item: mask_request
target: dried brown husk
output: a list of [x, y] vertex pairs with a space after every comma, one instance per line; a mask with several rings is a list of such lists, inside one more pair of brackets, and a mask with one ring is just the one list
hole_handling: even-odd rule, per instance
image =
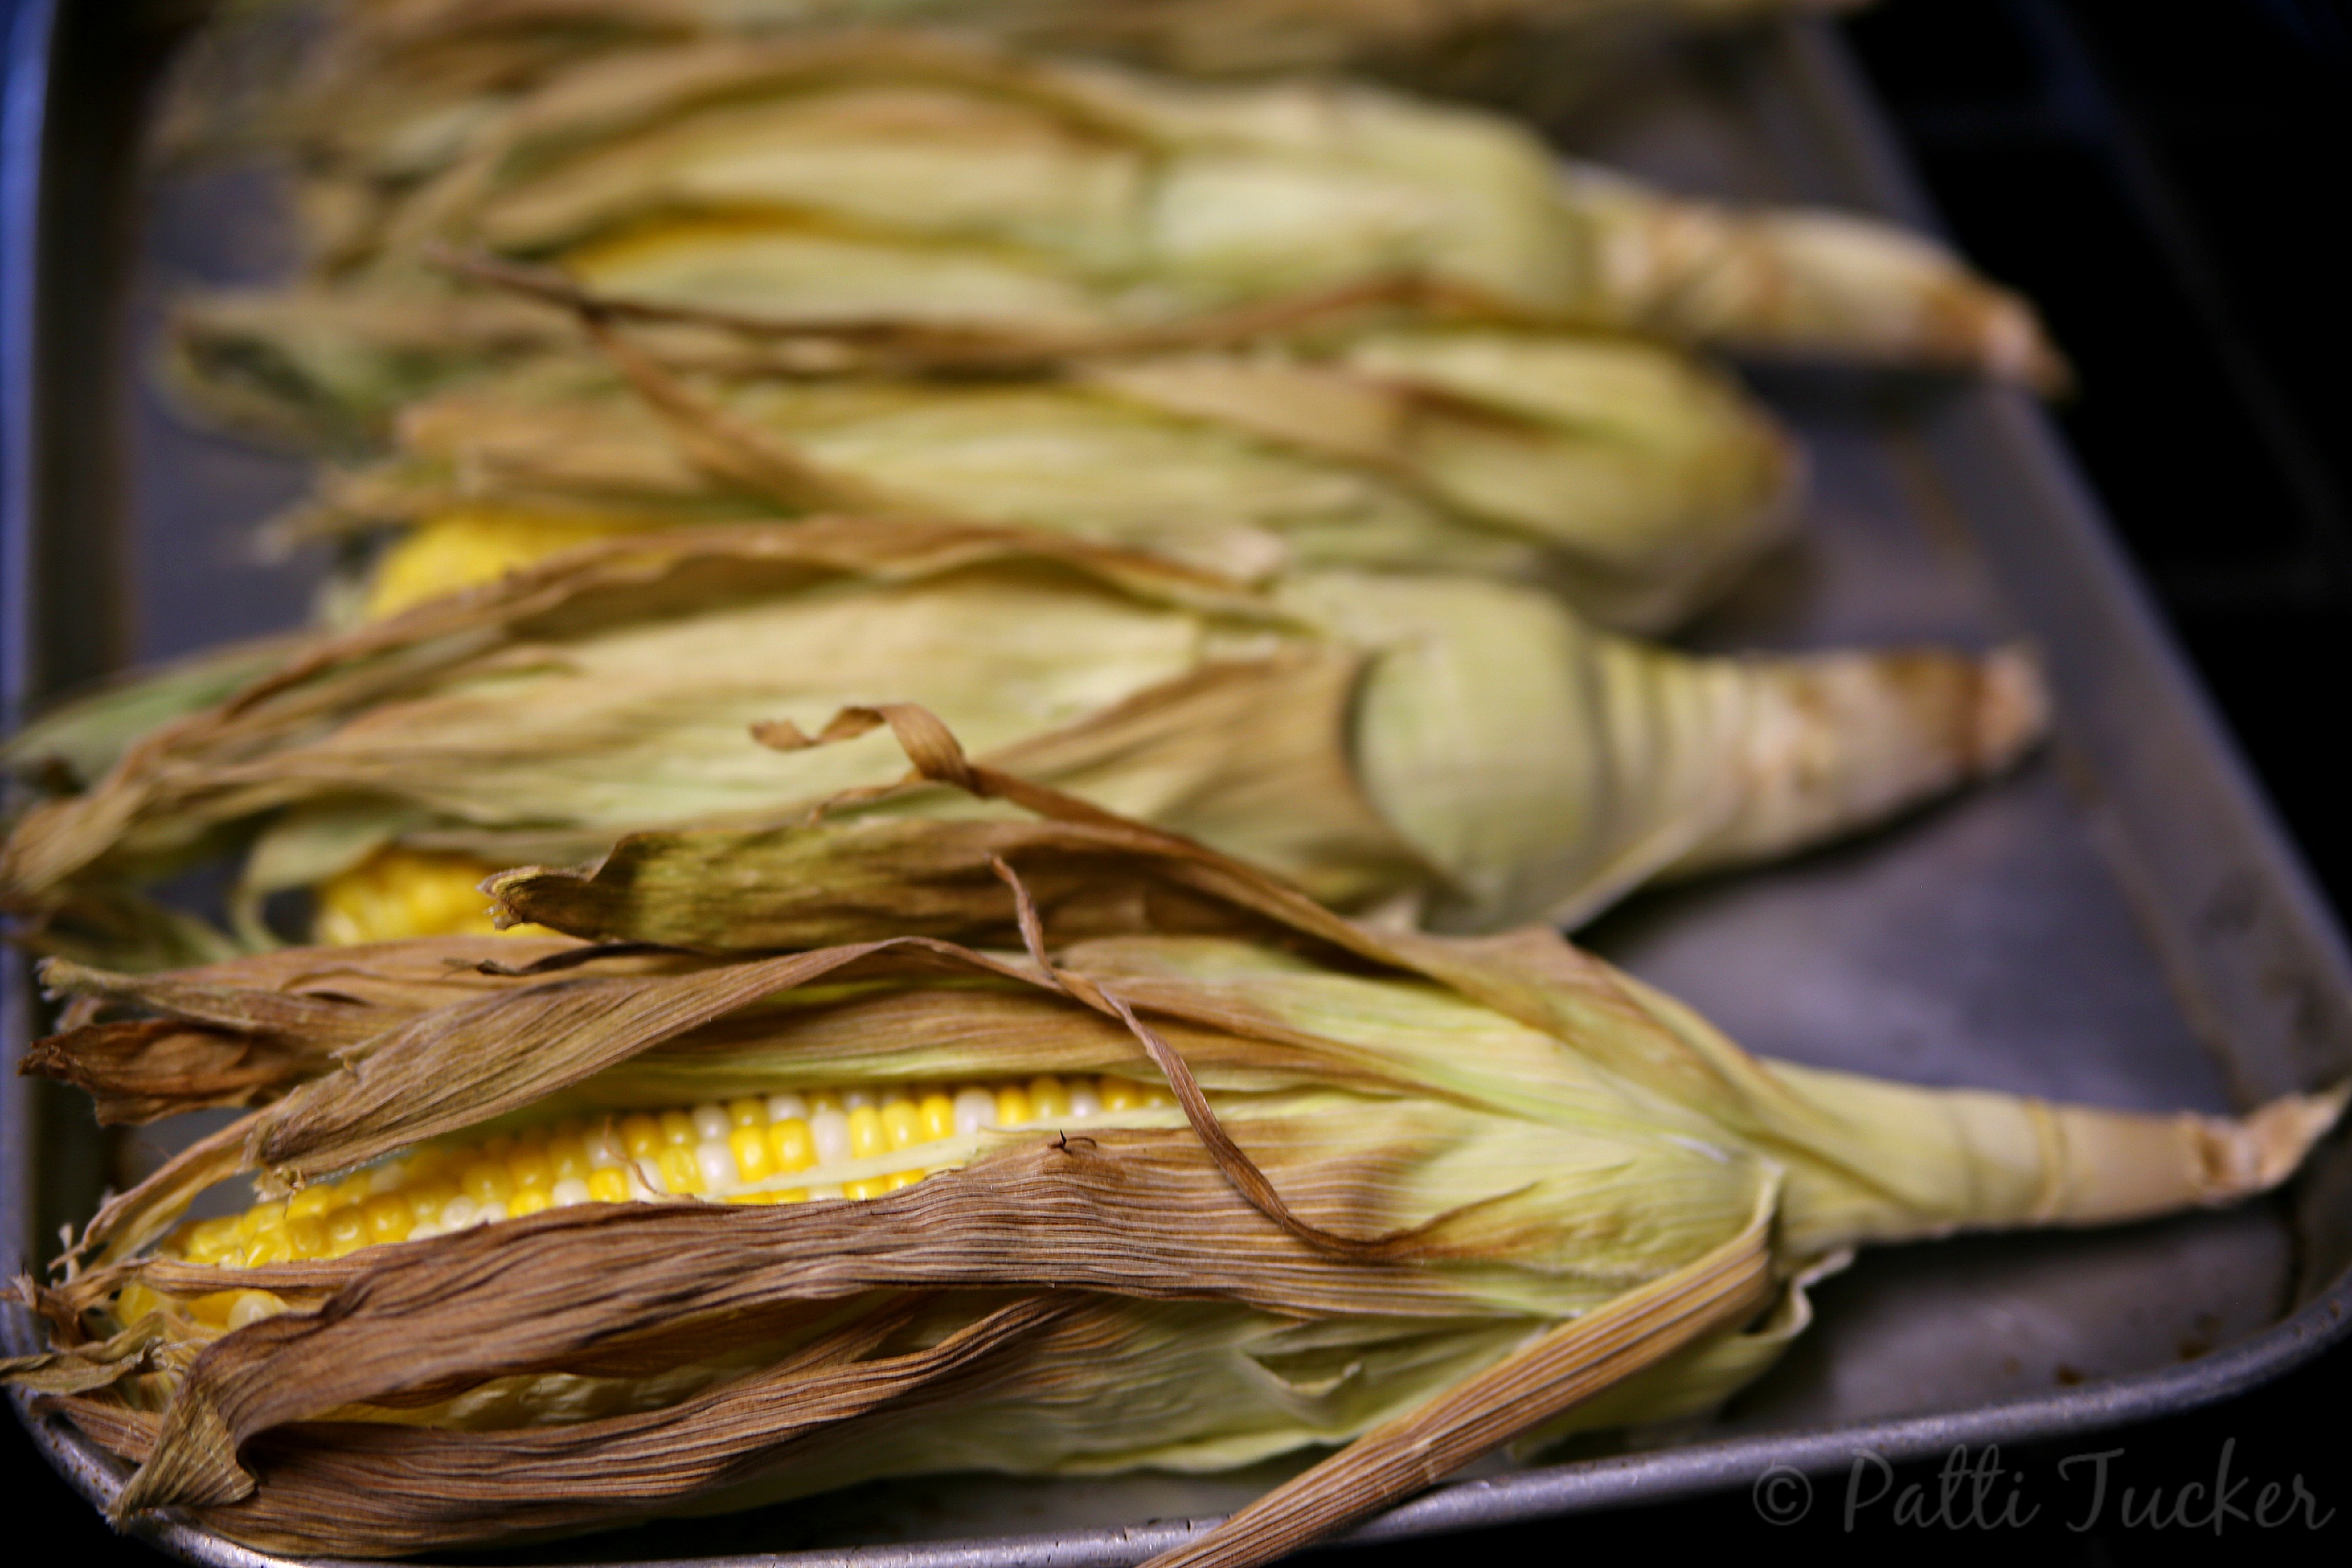
[[[403, 1021], [356, 1062], [312, 1079], [212, 1142], [228, 1164], [319, 1173], [431, 1128], [466, 1124], [690, 1056], [787, 1072], [813, 1037], [836, 1041], [802, 1068], [859, 1079], [937, 1073], [911, 1013], [887, 1029], [824, 1016], [898, 992], [948, 1016], [985, 994], [1030, 999], [1028, 1028], [955, 1044], [966, 1070], [1045, 1059], [1017, 1039], [1066, 1034], [1165, 1071], [1184, 1103], [1184, 1125], [1001, 1138], [971, 1163], [874, 1202], [752, 1210], [694, 1204], [589, 1206], [318, 1263], [220, 1271], [130, 1255], [189, 1194], [183, 1176], [162, 1176], [112, 1205], [83, 1239], [99, 1262], [51, 1293], [66, 1321], [133, 1273], [169, 1296], [250, 1284], [308, 1307], [212, 1339], [144, 1409], [136, 1380], [93, 1391], [89, 1377], [139, 1352], [121, 1338], [31, 1370], [61, 1386], [60, 1413], [141, 1467], [119, 1509], [172, 1505], [235, 1538], [278, 1550], [376, 1553], [588, 1527], [690, 1503], [734, 1505], [885, 1473], [973, 1462], [1050, 1468], [1116, 1463], [1233, 1464], [1305, 1441], [1361, 1437], [1176, 1559], [1255, 1563], [1413, 1489], [1644, 1368], [1663, 1405], [1726, 1392], [1801, 1323], [1801, 1312], [1737, 1335], [1772, 1287], [1854, 1242], [1992, 1225], [2095, 1223], [2234, 1198], [2280, 1181], [2340, 1109], [2341, 1094], [2281, 1100], [2249, 1121], [2147, 1117], [1885, 1084], [1750, 1059], [1694, 1016], [1541, 930], [1470, 942], [1370, 931], [1212, 851], [973, 764], [928, 714], [898, 708], [848, 721], [889, 722], [925, 776], [1038, 812], [1139, 893], [1038, 908], [978, 822], [926, 823], [942, 875], [905, 891], [911, 915], [976, 941], [1019, 940], [1018, 958], [914, 936], [743, 959], [552, 943], [527, 964], [475, 966], [480, 994]], [[1358, 1399], [1303, 1406], [1303, 1427], [1223, 1433], [1199, 1415], [1155, 1434], [1139, 1412], [1229, 1376], [1214, 1347], [1351, 1352], [1386, 1369]], [[1614, 1194], [1591, 1161], [1542, 1176], [1517, 1152], [1466, 1186], [1402, 1183], [1426, 1130], [1455, 1128], [1516, 1151], [1514, 1121], [1570, 1149], [1645, 1151]], [[682, 1377], [686, 1394], [648, 1411], [551, 1426], [464, 1398], [519, 1377]], [[481, 950], [444, 941], [379, 949], [357, 962], [404, 998], [430, 961]], [[839, 907], [850, 936], [898, 902], [887, 887], [853, 877]], [[186, 1007], [190, 982], [82, 979], [81, 993], [129, 1006], [145, 987]], [[964, 881], [984, 867], [996, 901], [943, 915], [933, 888]], [[1067, 910], [1091, 940], [1050, 951], [1044, 919]], [[1043, 878], [1058, 858], [1043, 841], [1018, 857]], [[815, 855], [801, 860], [800, 897], [825, 881]], [[299, 987], [289, 963], [244, 978]]]
[[[69, 952], [77, 899], [247, 846], [242, 899], [316, 884], [387, 845], [467, 853], [497, 867], [586, 858], [636, 830], [692, 825], [761, 827], [790, 821], [838, 789], [895, 778], [898, 754], [879, 735], [810, 750], [765, 748], [748, 730], [778, 720], [816, 726], [839, 704], [879, 697], [929, 701], [982, 749], [987, 761], [1273, 867], [1339, 907], [1417, 896], [1433, 923], [1469, 930], [1540, 915], [1579, 920], [1644, 879], [1762, 858], [1868, 823], [2013, 760], [2044, 722], [2039, 684], [2021, 655], [1835, 654], [1777, 660], [1695, 660], [1593, 632], [1538, 591], [1468, 579], [1300, 574], [1266, 596], [1164, 563], [1049, 536], [874, 518], [619, 538], [352, 633], [321, 637], [280, 671], [142, 742], [96, 790], [29, 811], [0, 848], [0, 890]], [[871, 806], [898, 816], [969, 810], [933, 791]]]

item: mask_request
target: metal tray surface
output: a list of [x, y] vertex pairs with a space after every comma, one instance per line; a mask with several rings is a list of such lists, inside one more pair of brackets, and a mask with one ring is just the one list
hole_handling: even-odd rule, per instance
[[[1755, 1051], [1934, 1084], [1973, 1084], [2139, 1109], [2223, 1110], [2352, 1072], [2352, 963], [2035, 405], [2013, 392], [1760, 366], [1752, 378], [1810, 447], [1816, 482], [1807, 530], [1690, 635], [1704, 648], [2027, 639], [2043, 655], [2059, 700], [2059, 739], [2016, 775], [1854, 842], [1769, 871], [1643, 895], [1584, 934], [1596, 949], [1694, 1003]], [[310, 586], [302, 567], [257, 571], [243, 551], [249, 522], [300, 489], [300, 468], [189, 428], [159, 401], [142, 368], [163, 300], [176, 283], [266, 276], [281, 259], [262, 184], [236, 174], [143, 185], [127, 152], [163, 29], [105, 38], [97, 1], [19, 0], [8, 41], [0, 385], [5, 400], [5, 678], [8, 712], [115, 665], [299, 619]], [[1374, 1520], [1351, 1539], [1387, 1540], [1747, 1485], [1772, 1468], [1837, 1468], [1865, 1448], [1893, 1461], [1971, 1443], [2051, 1437], [2196, 1406], [2278, 1375], [2346, 1331], [2352, 1304], [2352, 1149], [2339, 1134], [2286, 1194], [2239, 1209], [2100, 1232], [1973, 1239], [1877, 1251], [1818, 1289], [1819, 1322], [1777, 1368], [1707, 1426], [1587, 1443], [1569, 1460], [1517, 1469], [1496, 1461]], [[1237, 1476], [1040, 1482], [971, 1476], [887, 1484], [719, 1521], [673, 1521], [475, 1561], [905, 1565], [1126, 1564], [1171, 1546], [1289, 1471], [1278, 1464]], [[1758, 38], [1692, 50], [1555, 126], [1563, 144], [1685, 189], [1741, 198], [1822, 202], [1932, 226], [1831, 30], [1794, 23]], [[0, 1078], [0, 1220], [16, 1254], [32, 1258], [126, 1166], [75, 1104], [11, 1073]], [[37, 1441], [94, 1501], [120, 1487], [118, 1467], [51, 1424], [33, 1421]], [[279, 1561], [178, 1524], [159, 1524], [149, 1537], [184, 1560], [224, 1567]], [[8, 964], [3, 999], [11, 1059], [37, 1019], [22, 965]]]

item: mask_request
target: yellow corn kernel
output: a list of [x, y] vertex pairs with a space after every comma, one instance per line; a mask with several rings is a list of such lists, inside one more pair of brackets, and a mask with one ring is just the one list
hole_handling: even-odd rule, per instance
[[554, 1174], [544, 1146], [526, 1144], [509, 1154], [506, 1162], [508, 1172], [518, 1192], [526, 1190], [544, 1191], [552, 1185]]
[[808, 1107], [811, 1116], [826, 1111], [841, 1112], [844, 1109], [844, 1102], [840, 1094], [833, 1091], [818, 1091], [809, 1095]]
[[269, 1292], [255, 1290], [235, 1292], [226, 1317], [226, 1326], [233, 1331], [287, 1310], [287, 1305], [283, 1300]]
[[881, 1109], [881, 1122], [890, 1151], [899, 1151], [925, 1141], [922, 1113], [915, 1104], [899, 1099], [885, 1104]]
[[872, 1105], [857, 1107], [847, 1113], [851, 1157], [859, 1159], [869, 1158], [887, 1152], [889, 1145], [880, 1112]]
[[1140, 1086], [1129, 1079], [1114, 1075], [1103, 1075], [1097, 1081], [1097, 1093], [1103, 1108], [1107, 1112], [1120, 1112], [1140, 1108], [1145, 1101]]
[[324, 1222], [315, 1215], [300, 1215], [289, 1219], [286, 1227], [286, 1238], [295, 1258], [299, 1260], [310, 1260], [326, 1257], [330, 1249], [330, 1240]]
[[191, 1230], [185, 1247], [189, 1262], [208, 1263], [220, 1259], [237, 1246], [238, 1221], [235, 1216], [199, 1221]]
[[530, 1187], [518, 1190], [508, 1205], [508, 1217], [520, 1217], [546, 1210], [551, 1206], [551, 1199], [549, 1190], [543, 1187]]
[[388, 1194], [371, 1200], [359, 1211], [365, 1224], [368, 1241], [377, 1244], [398, 1242], [406, 1238], [415, 1222], [409, 1203], [401, 1195]]
[[726, 1109], [732, 1124], [737, 1129], [760, 1129], [765, 1126], [768, 1121], [764, 1100], [744, 1096], [728, 1102]]
[[601, 1203], [621, 1203], [628, 1201], [630, 1194], [629, 1182], [618, 1167], [606, 1167], [592, 1171], [585, 1180], [592, 1198]]
[[425, 600], [500, 579], [514, 571], [560, 552], [611, 536], [625, 521], [583, 513], [542, 513], [507, 508], [465, 508], [444, 513], [418, 526], [385, 552], [375, 566], [364, 612], [370, 620], [392, 616]]
[[287, 1205], [281, 1202], [259, 1204], [236, 1219], [236, 1239], [249, 1245], [267, 1235], [282, 1232], [287, 1215]]
[[293, 1194], [287, 1202], [286, 1210], [289, 1223], [304, 1218], [321, 1218], [335, 1206], [338, 1194], [331, 1185], [320, 1184], [306, 1187]]
[[861, 1201], [878, 1197], [889, 1190], [887, 1179], [878, 1177], [845, 1184], [845, 1193], [849, 1198]]
[[673, 1144], [663, 1150], [656, 1163], [665, 1191], [674, 1194], [698, 1194], [703, 1191], [702, 1173], [693, 1146]]
[[772, 1170], [780, 1173], [790, 1173], [809, 1168], [817, 1163], [812, 1131], [807, 1122], [800, 1118], [790, 1118], [770, 1124], [765, 1134]]
[[996, 1090], [996, 1125], [1004, 1129], [1023, 1126], [1032, 1120], [1032, 1110], [1028, 1094], [1019, 1086], [1006, 1085]]
[[458, 1184], [461, 1194], [479, 1205], [509, 1202], [513, 1191], [509, 1173], [503, 1164], [485, 1158], [467, 1165], [459, 1176]]
[[924, 1173], [915, 1172], [897, 1172], [885, 1178], [887, 1190], [895, 1191], [915, 1184], [922, 1179]]
[[947, 1094], [934, 1091], [924, 1096], [918, 1106], [921, 1142], [937, 1142], [951, 1136], [955, 1131], [954, 1101]]
[[197, 1297], [187, 1302], [189, 1311], [198, 1321], [215, 1328], [228, 1328], [230, 1315], [237, 1299], [243, 1292], [221, 1291]]
[[772, 1163], [768, 1143], [763, 1129], [756, 1125], [738, 1125], [729, 1137], [729, 1146], [732, 1153], [737, 1179], [746, 1183], [756, 1183], [766, 1175]]
[[248, 1268], [294, 1260], [292, 1244], [283, 1227], [262, 1236], [247, 1247], [241, 1265]]
[[367, 1244], [369, 1228], [360, 1210], [347, 1205], [332, 1212], [325, 1221], [329, 1256], [341, 1257]]
[[458, 1195], [459, 1190], [455, 1182], [437, 1176], [410, 1189], [406, 1196], [410, 1206], [412, 1226], [438, 1223], [439, 1217], [449, 1200]]
[[1070, 1112], [1070, 1103], [1066, 1089], [1060, 1079], [1051, 1075], [1041, 1075], [1029, 1081], [1027, 1091], [1032, 1108], [1032, 1120], [1049, 1121], [1068, 1116]]
[[115, 1312], [118, 1321], [126, 1326], [134, 1324], [148, 1315], [162, 1310], [163, 1304], [163, 1299], [142, 1282], [134, 1280], [122, 1288], [117, 1299]]
[[657, 1157], [666, 1143], [659, 1124], [652, 1116], [637, 1114], [623, 1118], [618, 1130], [623, 1149], [631, 1159], [650, 1161]]
[[698, 1140], [699, 1134], [689, 1113], [674, 1110], [662, 1112], [657, 1121], [667, 1146], [690, 1149]]
[[584, 1180], [591, 1167], [587, 1152], [582, 1138], [577, 1133], [552, 1139], [546, 1148], [545, 1157], [552, 1182], [569, 1179]]

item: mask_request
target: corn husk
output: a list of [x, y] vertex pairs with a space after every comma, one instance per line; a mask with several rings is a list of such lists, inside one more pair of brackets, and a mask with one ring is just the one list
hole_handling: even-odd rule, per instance
[[[629, 530], [844, 507], [1029, 525], [1156, 553], [1244, 581], [1327, 565], [1482, 573], [1549, 584], [1603, 624], [1648, 630], [1682, 618], [1785, 530], [1798, 468], [1790, 444], [1731, 387], [1672, 356], [1629, 342], [1458, 330], [1365, 333], [1328, 356], [1196, 353], [1103, 363], [1054, 382], [982, 384], [934, 381], [664, 378], [651, 405], [603, 366], [551, 366], [409, 408], [400, 419], [398, 457], [331, 479], [292, 528], [300, 534], [436, 521], [459, 514], [561, 520], [550, 542]], [[722, 428], [751, 453], [710, 450]], [[660, 373], [633, 359], [638, 379]]]
[[[2281, 1181], [2341, 1110], [2341, 1093], [2281, 1100], [2248, 1120], [2131, 1115], [1972, 1091], [1927, 1090], [1755, 1060], [1671, 1002], [1539, 930], [1473, 942], [1353, 926], [1235, 861], [971, 762], [928, 713], [884, 712], [927, 780], [1035, 812], [1004, 820], [822, 820], [798, 830], [792, 880], [698, 891], [756, 918], [775, 896], [845, 942], [769, 956], [538, 942], [486, 964], [480, 940], [270, 956], [165, 978], [48, 969], [70, 1012], [43, 1059], [106, 1079], [104, 1033], [136, 1016], [210, 1030], [224, 1051], [282, 1040], [309, 1054], [253, 1112], [100, 1212], [59, 1284], [37, 1291], [58, 1348], [10, 1368], [88, 1435], [138, 1465], [117, 1517], [165, 1507], [263, 1550], [377, 1556], [578, 1530], [669, 1510], [742, 1506], [882, 1476], [976, 1468], [1034, 1474], [1229, 1467], [1307, 1447], [1349, 1445], [1163, 1562], [1257, 1563], [1414, 1490], [1491, 1447], [1582, 1420], [1701, 1412], [1761, 1368], [1803, 1321], [1800, 1280], [1856, 1243], [2022, 1224], [2097, 1224], [2239, 1198]], [[915, 1187], [866, 1203], [751, 1208], [692, 1203], [594, 1205], [321, 1261], [234, 1270], [294, 1310], [221, 1335], [171, 1310], [91, 1339], [130, 1282], [174, 1301], [219, 1289], [232, 1275], [143, 1251], [198, 1189], [242, 1170], [298, 1184], [430, 1136], [530, 1111], [775, 1084], [888, 1082], [1093, 1066], [1163, 1074], [1182, 1106], [1074, 1133], [979, 1133]], [[875, 873], [877, 827], [898, 830], [907, 877]], [[554, 873], [504, 879], [511, 899]]]
[[[1874, 821], [2013, 758], [2044, 721], [2038, 683], [2021, 655], [1845, 653], [1754, 660], [1695, 659], [1593, 631], [1539, 592], [1475, 580], [1304, 574], [1261, 595], [1160, 563], [1039, 535], [871, 519], [638, 535], [574, 552], [493, 585], [311, 644], [279, 671], [141, 742], [96, 789], [31, 810], [0, 849], [0, 889], [68, 945], [78, 901], [242, 847], [242, 907], [336, 874], [388, 846], [470, 854], [492, 867], [590, 856], [633, 830], [689, 824], [767, 826], [896, 775], [895, 748], [877, 732], [807, 741], [844, 704], [914, 700], [931, 706], [992, 762], [1278, 870], [1342, 908], [1412, 899], [1436, 925], [1476, 930], [1537, 915], [1576, 920], [1643, 880], [1774, 855]], [[920, 795], [872, 806], [886, 814], [959, 809], [951, 797]]]
[[[461, 353], [454, 343], [420, 348], [415, 331], [488, 329], [503, 342], [520, 329], [433, 304], [450, 286], [419, 268], [438, 247], [550, 266], [612, 307], [774, 339], [854, 335], [886, 324], [982, 336], [1001, 354], [1072, 356], [1279, 305], [1292, 310], [1362, 289], [1408, 289], [1486, 324], [1638, 331], [1688, 342], [2054, 379], [2059, 371], [2028, 309], [1926, 241], [1858, 219], [1817, 213], [1741, 212], [1665, 196], [1597, 169], [1562, 166], [1535, 136], [1496, 117], [1335, 82], [1217, 89], [1037, 58], [933, 35], [877, 33], [633, 52], [578, 68], [474, 126], [445, 169], [408, 189], [355, 194], [311, 291], [198, 306], [188, 320], [187, 369], [247, 373], [201, 398], [227, 408], [285, 398], [274, 378], [324, 367], [296, 400], [328, 401], [339, 382], [395, 382]], [[376, 354], [393, 361], [380, 376], [352, 374]]]
[[1242, 75], [1346, 66], [1459, 88], [1491, 74], [1496, 52], [1539, 53], [1553, 85], [1570, 76], [1574, 86], [1653, 37], [1685, 28], [1714, 28], [1781, 12], [1847, 9], [1854, 0], [249, 0], [220, 7], [181, 66], [165, 110], [164, 145], [176, 152], [259, 144], [292, 150], [308, 166], [350, 170], [376, 182], [412, 183], [450, 156], [467, 128], [560, 72], [620, 53], [689, 43], [874, 25], [941, 26], [1026, 47], [1084, 52], [1192, 74]]

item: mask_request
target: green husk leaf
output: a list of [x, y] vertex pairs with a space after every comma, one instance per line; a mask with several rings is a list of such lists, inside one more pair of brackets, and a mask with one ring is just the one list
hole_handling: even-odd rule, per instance
[[[1334, 574], [1292, 579], [1271, 599], [1159, 563], [1044, 536], [870, 518], [619, 538], [356, 632], [319, 637], [276, 675], [147, 739], [91, 794], [37, 807], [0, 847], [0, 890], [22, 909], [178, 866], [213, 844], [261, 835], [245, 875], [248, 899], [385, 841], [514, 865], [591, 856], [631, 833], [702, 824], [758, 837], [842, 789], [888, 784], [899, 772], [895, 747], [878, 733], [779, 752], [751, 734], [780, 721], [814, 730], [837, 708], [883, 699], [930, 704], [995, 766], [1242, 854], [1342, 907], [1418, 895], [1433, 922], [1466, 930], [1538, 915], [1580, 917], [1645, 878], [1752, 859], [1852, 828], [2010, 761], [2042, 724], [2038, 683], [2019, 656], [1838, 655], [1774, 661], [1695, 660], [1624, 643], [1580, 626], [1544, 595], [1496, 584]], [[867, 802], [864, 815], [970, 813], [955, 797], [916, 789]]]

